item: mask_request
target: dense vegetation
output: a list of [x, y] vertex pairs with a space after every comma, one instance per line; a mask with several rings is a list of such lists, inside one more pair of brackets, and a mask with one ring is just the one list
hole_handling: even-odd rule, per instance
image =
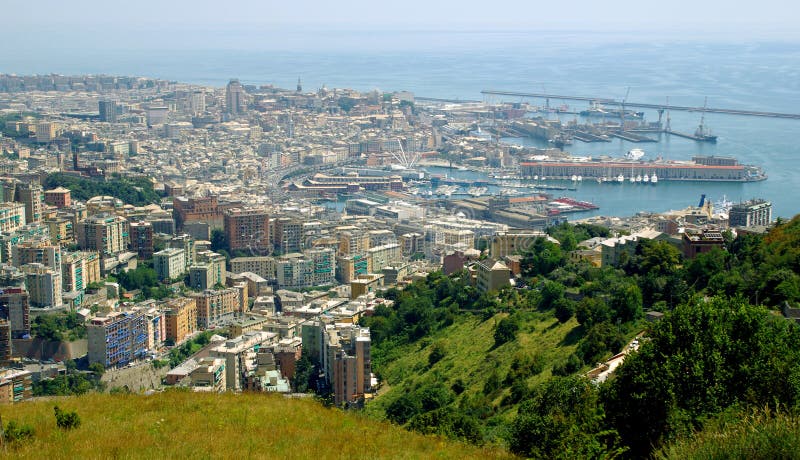
[[58, 341], [65, 340], [72, 341], [86, 337], [86, 327], [82, 318], [75, 312], [68, 312], [64, 313], [40, 314], [31, 322], [31, 332], [33, 337], [37, 337], [49, 341]]
[[[380, 307], [363, 322], [373, 330], [373, 367], [387, 387], [375, 401], [367, 405], [366, 412], [424, 433], [437, 433], [478, 443], [500, 443], [520, 455], [545, 458], [601, 457], [619, 455], [635, 458], [650, 456], [656, 447], [688, 438], [721, 413], [768, 406], [789, 410], [800, 405], [800, 328], [768, 309], [800, 300], [800, 217], [772, 229], [767, 236], [726, 234], [726, 247], [687, 261], [668, 241], [641, 240], [633, 256], [623, 257], [617, 267], [601, 269], [568, 260], [565, 248], [583, 239], [604, 234], [593, 227], [562, 225], [549, 231], [562, 245], [538, 238], [521, 263], [527, 288], [480, 295], [470, 286], [464, 273], [449, 278], [435, 273], [402, 291], [388, 291], [394, 307]], [[608, 381], [597, 386], [580, 374], [621, 350], [634, 335], [644, 335], [639, 351], [631, 354]], [[646, 308], [666, 313], [662, 321], [648, 325], [641, 319]]]
[[42, 379], [33, 383], [33, 396], [69, 396], [82, 395], [92, 391], [103, 391], [106, 385], [100, 381], [102, 373], [83, 373], [74, 371], [70, 371], [67, 375], [60, 375], [50, 379]]
[[213, 331], [205, 331], [186, 341], [179, 347], [170, 350], [169, 357], [169, 365], [172, 369], [177, 366], [190, 357], [199, 351], [205, 346], [210, 343], [210, 339], [214, 333]]
[[148, 178], [137, 178], [117, 176], [105, 179], [87, 178], [61, 173], [54, 173], [47, 176], [43, 182], [44, 189], [51, 189], [61, 186], [69, 189], [73, 199], [84, 201], [99, 195], [116, 197], [125, 203], [137, 206], [141, 206], [158, 202], [160, 198], [153, 188], [153, 184]]
[[284, 458], [288, 459], [369, 458], [405, 458], [476, 459], [509, 458], [507, 453], [499, 450], [483, 449], [451, 441], [413, 434], [389, 424], [370, 421], [353, 414], [335, 413], [312, 401], [292, 400], [269, 394], [206, 394], [183, 391], [168, 391], [148, 396], [90, 394], [56, 401], [62, 415], [75, 414], [80, 423], [71, 423], [71, 429], [60, 428], [54, 414], [54, 401], [39, 401], [3, 407], [0, 413], [7, 427], [12, 422], [17, 441], [6, 447], [8, 455], [21, 459], [62, 458]]
[[128, 291], [141, 290], [141, 297], [144, 299], [152, 299], [161, 300], [174, 294], [169, 288], [158, 280], [157, 272], [150, 266], [143, 264], [133, 270], [123, 271], [115, 276], [121, 287]]

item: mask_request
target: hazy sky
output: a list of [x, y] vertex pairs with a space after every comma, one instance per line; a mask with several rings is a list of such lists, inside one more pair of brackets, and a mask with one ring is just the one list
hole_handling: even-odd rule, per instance
[[567, 1], [551, 0], [390, 0], [296, 0], [284, 1], [262, 0], [137, 0], [126, 2], [107, 0], [44, 0], [36, 1], [4, 0], [2, 27], [14, 32], [25, 30], [30, 33], [47, 33], [52, 27], [79, 34], [87, 28], [103, 33], [107, 40], [114, 40], [115, 31], [140, 28], [168, 32], [177, 30], [196, 31], [211, 27], [224, 28], [246, 24], [273, 28], [275, 24], [316, 28], [399, 29], [436, 28], [440, 29], [487, 28], [557, 29], [586, 28], [604, 31], [641, 31], [651, 29], [680, 32], [709, 30], [720, 31], [744, 37], [752, 33], [789, 33], [797, 28], [798, 8], [791, 0], [738, 1], [734, 0], [571, 0]]

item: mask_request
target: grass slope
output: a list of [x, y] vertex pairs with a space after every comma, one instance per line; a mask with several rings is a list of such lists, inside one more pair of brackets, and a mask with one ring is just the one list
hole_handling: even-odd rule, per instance
[[[0, 408], [4, 424], [10, 421], [31, 425], [35, 432], [34, 438], [9, 447], [5, 454], [20, 458], [249, 458], [370, 458], [507, 458], [509, 454], [497, 450], [481, 449], [436, 437], [414, 434], [387, 423], [373, 421], [334, 409], [327, 409], [313, 401], [289, 400], [275, 395], [253, 394], [204, 394], [176, 391], [170, 391], [149, 396], [93, 394], [77, 397], [23, 403]], [[82, 422], [79, 428], [69, 431], [57, 429], [53, 409], [56, 404], [66, 411], [77, 411]]]
[[[543, 363], [542, 372], [527, 379], [527, 383], [532, 387], [550, 378], [553, 364], [566, 358], [575, 351], [582, 329], [574, 318], [562, 324], [557, 321], [551, 312], [528, 312], [521, 314], [520, 329], [515, 340], [494, 348], [494, 333], [496, 324], [508, 314], [502, 313], [486, 320], [476, 316], [462, 316], [454, 324], [419, 342], [396, 349], [377, 366], [385, 385], [375, 400], [367, 404], [365, 411], [369, 416], [381, 419], [385, 418], [385, 410], [397, 398], [422, 386], [434, 383], [442, 383], [449, 387], [459, 379], [465, 384], [465, 389], [452, 404], [461, 408], [468, 400], [489, 406], [485, 425], [500, 427], [512, 419], [516, 412], [516, 405], [501, 406], [502, 399], [511, 392], [505, 383], [500, 390], [484, 395], [484, 387], [492, 374], [497, 373], [502, 380], [507, 375], [515, 355], [522, 354], [538, 357]], [[429, 367], [428, 357], [434, 346], [444, 347], [445, 355], [441, 360]], [[490, 441], [502, 443], [502, 433], [492, 433], [490, 427], [485, 437]]]
[[705, 459], [800, 459], [800, 416], [783, 413], [774, 414], [766, 411], [743, 415], [731, 423], [723, 422], [716, 426], [711, 426], [692, 435], [686, 436], [664, 447], [654, 455], [654, 458], [666, 460]]

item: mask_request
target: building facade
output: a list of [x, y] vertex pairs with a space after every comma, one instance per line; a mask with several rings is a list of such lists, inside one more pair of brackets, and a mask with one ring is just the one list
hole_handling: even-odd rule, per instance
[[269, 227], [269, 215], [265, 209], [253, 208], [234, 208], [226, 211], [224, 215], [224, 227], [230, 251], [242, 250], [257, 253], [271, 251]]
[[97, 215], [86, 218], [78, 224], [76, 234], [77, 243], [82, 249], [86, 249], [98, 251], [103, 256], [116, 255], [125, 251], [129, 244], [130, 239], [128, 221], [123, 217], [102, 213]]
[[732, 206], [729, 212], [729, 227], [768, 226], [771, 224], [772, 206], [771, 202], [761, 199], [752, 199]]
[[91, 318], [87, 325], [88, 349], [88, 358], [90, 363], [99, 362], [107, 368], [111, 368], [125, 365], [134, 360], [143, 358], [147, 355], [148, 333], [148, 327], [145, 308], [134, 308], [129, 310], [110, 313], [106, 316], [99, 316]]
[[197, 311], [197, 305], [196, 298], [186, 297], [169, 300], [165, 307], [164, 313], [165, 319], [165, 331], [166, 339], [171, 341], [175, 344], [181, 343], [185, 338], [198, 330]]

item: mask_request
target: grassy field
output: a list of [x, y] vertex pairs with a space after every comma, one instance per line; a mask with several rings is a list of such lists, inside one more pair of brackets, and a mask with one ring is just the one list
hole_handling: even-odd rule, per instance
[[[276, 395], [254, 394], [202, 394], [178, 391], [170, 391], [149, 396], [92, 394], [83, 396], [22, 403], [0, 408], [4, 425], [11, 421], [32, 426], [34, 433], [33, 439], [8, 446], [0, 454], [16, 458], [56, 459], [67, 458], [183, 458], [204, 459], [295, 458], [300, 459], [353, 458], [357, 459], [392, 458], [419, 459], [436, 458], [509, 458], [509, 454], [500, 450], [483, 449], [436, 437], [418, 435], [387, 423], [370, 420], [362, 416], [324, 407], [315, 401], [288, 400]], [[56, 404], [66, 411], [77, 411], [82, 423], [77, 429], [66, 431], [57, 428], [53, 409]]]
[[[384, 365], [377, 366], [386, 384], [377, 398], [365, 406], [366, 415], [379, 419], [385, 418], [385, 410], [395, 399], [424, 385], [442, 383], [449, 387], [457, 381], [464, 382], [465, 389], [454, 404], [458, 406], [466, 401], [479, 399], [485, 404], [495, 422], [508, 421], [516, 414], [516, 406], [500, 404], [510, 391], [506, 384], [498, 391], [484, 394], [484, 387], [493, 373], [505, 378], [515, 357], [521, 355], [535, 357], [543, 363], [541, 373], [528, 377], [527, 382], [531, 387], [550, 378], [553, 364], [564, 359], [575, 351], [581, 328], [574, 318], [561, 325], [550, 312], [528, 312], [523, 314], [516, 340], [495, 347], [494, 337], [495, 325], [507, 314], [499, 314], [486, 320], [476, 316], [462, 316], [452, 325], [438, 332], [432, 337], [395, 350]], [[444, 349], [445, 353], [441, 360], [430, 366], [428, 358], [435, 345]], [[502, 433], [490, 434], [486, 438], [502, 444]], [[487, 424], [501, 426], [501, 422]]]
[[654, 458], [666, 460], [705, 459], [800, 459], [800, 417], [783, 413], [771, 413], [767, 410], [748, 414], [739, 414], [738, 418], [729, 423], [720, 423], [716, 426], [712, 426], [664, 447], [654, 455]]

